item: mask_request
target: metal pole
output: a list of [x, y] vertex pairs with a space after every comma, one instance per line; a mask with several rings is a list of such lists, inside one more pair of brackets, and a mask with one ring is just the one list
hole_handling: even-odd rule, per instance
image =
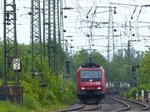
[[6, 62], [7, 64], [6, 59], [6, 37], [5, 39], [6, 35], [6, 0], [4, 0], [4, 30], [3, 28], [4, 32], [4, 38], [3, 39], [4, 43], [3, 47], [4, 45], [4, 66], [3, 79], [3, 84], [6, 85], [7, 84], [7, 80], [6, 71], [7, 66]]
[[41, 14], [40, 10], [41, 12], [40, 5], [40, 0], [31, 0], [31, 8], [32, 6], [31, 10], [32, 8], [31, 13], [32, 11], [31, 15], [32, 13], [31, 18], [31, 37], [32, 53], [32, 75], [35, 76], [33, 75], [38, 74], [38, 77], [39, 75], [41, 79], [42, 77], [42, 46], [41, 31], [41, 15], [39, 14]]
[[30, 43], [32, 48], [31, 51], [32, 52], [31, 57], [32, 58], [31, 65], [31, 73], [33, 78], [34, 76], [34, 52], [33, 45], [34, 47], [33, 43], [34, 45], [33, 41], [34, 43], [33, 38], [33, 14], [34, 10], [33, 5], [33, 0], [31, 0], [31, 29], [29, 30], [31, 30], [30, 34], [31, 32], [31, 36], [30, 40], [31, 38], [31, 43]]
[[140, 77], [139, 65], [137, 65], [138, 70], [137, 79], [137, 98], [139, 101], [139, 75]]
[[53, 30], [53, 36], [54, 34], [53, 41], [53, 54], [54, 52], [53, 59], [53, 66], [55, 72], [56, 70], [56, 62], [57, 58], [56, 45], [56, 15], [57, 17], [56, 13], [56, 9], [55, 6], [56, 8], [56, 3], [55, 2], [57, 1], [53, 0], [53, 23], [54, 21], [53, 25], [54, 23]]
[[[14, 22], [14, 58], [17, 58], [18, 57], [17, 48], [17, 42], [16, 29], [16, 7], [15, 0], [13, 0], [13, 7], [14, 11], [13, 9]], [[18, 70], [14, 71], [16, 72], [16, 83], [18, 86], [19, 83]]]
[[53, 15], [52, 12], [51, 6], [52, 8], [51, 4], [53, 4], [51, 2], [53, 1], [48, 0], [48, 24], [49, 22], [48, 31], [48, 54], [49, 68], [53, 69], [52, 68], [52, 34], [53, 36], [52, 28], [53, 26], [51, 18], [53, 18], [51, 16]]
[[[12, 79], [10, 78], [6, 78], [11, 76], [9, 75], [12, 74], [12, 68], [11, 63], [12, 65], [12, 60], [15, 58], [17, 58], [17, 45], [16, 28], [16, 7], [15, 0], [4, 0], [4, 40], [3, 38], [4, 44], [4, 48], [3, 46], [4, 52], [4, 63], [3, 84], [6, 85], [7, 85], [7, 79]], [[15, 71], [15, 83], [17, 84], [19, 83], [18, 72], [19, 71]]]
[[45, 15], [45, 0], [43, 0], [43, 56], [45, 60], [46, 53], [45, 46], [46, 48], [45, 41], [46, 41], [45, 38], [45, 24], [46, 26], [45, 22], [46, 24]]
[[61, 24], [60, 19], [60, 7], [59, 3], [61, 3], [60, 0], [57, 0], [57, 19], [58, 25], [57, 23], [58, 31], [58, 48], [57, 46], [58, 50], [57, 48], [58, 55], [57, 53], [58, 58], [57, 65], [58, 67], [57, 68], [60, 72], [61, 68], [61, 35], [60, 30], [61, 32], [61, 28], [60, 24], [61, 26], [60, 22]]
[[137, 100], [139, 100], [139, 81], [138, 76], [136, 77], [137, 81]]

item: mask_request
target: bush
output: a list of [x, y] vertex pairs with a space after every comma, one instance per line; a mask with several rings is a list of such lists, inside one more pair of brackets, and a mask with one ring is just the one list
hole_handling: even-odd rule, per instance
[[135, 99], [136, 97], [136, 88], [134, 86], [133, 89], [132, 87], [130, 91], [129, 91], [127, 96], [130, 98]]
[[[71, 81], [67, 80], [65, 84], [63, 90], [62, 87], [62, 78], [58, 75], [53, 74], [55, 73], [49, 72], [44, 74], [47, 74], [43, 76], [43, 81], [44, 81], [46, 85], [45, 87], [41, 87], [39, 83], [42, 80], [39, 78], [32, 79], [31, 75], [26, 76], [22, 82], [22, 84], [24, 88], [24, 106], [30, 109], [35, 110], [41, 111], [41, 109], [42, 109], [46, 110], [41, 112], [44, 112], [53, 108], [59, 107], [60, 108], [64, 108], [64, 105], [70, 104], [75, 98], [76, 94], [73, 94], [75, 90]], [[70, 100], [71, 99], [73, 100]]]
[[41, 108], [41, 104], [35, 99], [31, 96], [31, 95], [28, 94], [24, 95], [24, 100], [23, 105], [29, 109], [36, 110], [40, 110]]

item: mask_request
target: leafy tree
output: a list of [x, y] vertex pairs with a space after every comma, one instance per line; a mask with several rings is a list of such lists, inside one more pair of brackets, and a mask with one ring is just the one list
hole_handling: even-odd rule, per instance
[[88, 51], [84, 49], [83, 49], [81, 50], [74, 55], [72, 59], [72, 63], [73, 67], [72, 66], [73, 70], [72, 69], [73, 73], [72, 71], [73, 75], [72, 73], [74, 81], [75, 83], [76, 81], [76, 74], [77, 70], [79, 67], [80, 66], [85, 64], [89, 62], [90, 61], [90, 57], [92, 62], [97, 64], [103, 66], [104, 70], [107, 66], [107, 62], [105, 58], [98, 52], [97, 51], [93, 51], [90, 53], [88, 53]]
[[111, 61], [111, 62], [108, 63], [108, 68], [107, 79], [109, 80], [124, 81], [128, 81], [129, 83], [133, 83], [133, 78], [135, 77], [132, 71], [132, 65], [137, 65], [139, 64], [141, 59], [142, 59], [142, 55], [141, 54], [140, 55], [138, 51], [137, 55], [134, 51], [134, 49], [130, 50], [132, 51], [130, 56], [129, 58], [128, 52], [120, 49], [119, 51], [118, 49], [118, 53], [115, 54]]
[[143, 59], [140, 64], [140, 81], [142, 84], [146, 84], [150, 83], [149, 74], [150, 76], [150, 68], [149, 70], [150, 66], [150, 50], [146, 52]]

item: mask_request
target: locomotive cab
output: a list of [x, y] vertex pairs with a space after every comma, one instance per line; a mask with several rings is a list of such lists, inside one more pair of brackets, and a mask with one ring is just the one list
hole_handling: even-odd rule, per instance
[[88, 100], [92, 100], [99, 101], [104, 98], [105, 90], [104, 85], [105, 87], [105, 83], [104, 70], [102, 67], [92, 63], [90, 63], [83, 66], [80, 66], [77, 72], [78, 94], [78, 98], [83, 101]]

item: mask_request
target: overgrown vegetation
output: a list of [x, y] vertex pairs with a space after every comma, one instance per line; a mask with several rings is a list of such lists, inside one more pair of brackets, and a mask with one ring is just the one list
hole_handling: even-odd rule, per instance
[[[62, 67], [63, 69], [64, 65], [58, 65], [61, 66], [59, 70], [57, 70], [57, 73], [53, 71], [49, 68], [47, 58], [44, 60], [43, 61], [43, 70], [42, 77], [39, 75], [32, 77], [31, 72], [31, 46], [29, 45], [20, 44], [19, 46], [18, 44], [18, 52], [20, 56], [21, 60], [21, 64], [22, 64], [21, 68], [21, 72], [19, 74], [20, 82], [23, 87], [23, 106], [20, 106], [16, 104], [12, 104], [9, 102], [4, 103], [4, 105], [1, 105], [0, 110], [0, 111], [7, 112], [11, 111], [14, 112], [28, 112], [32, 111], [37, 112], [45, 112], [53, 110], [58, 110], [62, 108], [64, 108], [71, 103], [76, 99], [76, 87], [72, 83], [70, 79], [66, 79], [64, 83], [63, 76], [63, 72]], [[0, 67], [0, 79], [2, 79], [3, 67], [3, 56], [1, 56], [0, 59], [1, 66]], [[13, 76], [9, 76], [8, 81], [15, 81], [13, 80], [15, 76], [16, 75], [11, 75]], [[64, 63], [64, 61], [63, 56], [65, 59], [65, 53], [62, 53], [62, 62], [60, 63]], [[41, 82], [45, 84], [42, 86], [41, 87]], [[1, 45], [0, 50], [1, 51], [3, 51]], [[10, 105], [10, 108], [5, 108], [9, 106], [6, 105]], [[4, 53], [0, 52], [1, 55]], [[15, 109], [15, 107], [20, 107]], [[1, 81], [0, 81], [1, 84], [3, 82]]]
[[[54, 74], [48, 73], [47, 73], [45, 77], [43, 78], [44, 82], [45, 80], [46, 86], [43, 87], [39, 86], [40, 78], [38, 79], [33, 79], [29, 74], [24, 81], [23, 79], [22, 84], [24, 88], [24, 106], [30, 109], [34, 110], [38, 110], [43, 112], [44, 111], [40, 109], [50, 110], [53, 109], [57, 109], [64, 108], [65, 105], [70, 103], [75, 100], [75, 94], [73, 94], [73, 91], [75, 91], [74, 87], [72, 91], [70, 91], [71, 85], [69, 79], [66, 83], [63, 89], [62, 86], [62, 80], [60, 76], [55, 76]], [[71, 99], [73, 100], [70, 100]]]
[[22, 105], [14, 104], [10, 103], [12, 102], [4, 101], [0, 101], [0, 112], [29, 112], [30, 110], [28, 108], [20, 106]]
[[[20, 76], [20, 81], [23, 86], [24, 90], [24, 97], [23, 108], [22, 106], [14, 105], [9, 102], [0, 102], [4, 105], [0, 104], [0, 108], [3, 112], [8, 111], [12, 111], [18, 112], [21, 110], [22, 112], [26, 111], [45, 112], [53, 110], [58, 110], [62, 108], [65, 108], [66, 105], [72, 103], [76, 98], [76, 72], [79, 66], [89, 62], [91, 56], [92, 63], [93, 62], [100, 65], [105, 69], [106, 79], [106, 80], [121, 81], [125, 81], [130, 83], [132, 87], [130, 91], [128, 91], [123, 95], [131, 98], [135, 98], [136, 91], [135, 84], [135, 79], [139, 74], [140, 80], [140, 90], [142, 89], [146, 91], [146, 90], [150, 90], [150, 81], [149, 77], [150, 69], [150, 62], [149, 64], [150, 56], [150, 51], [148, 51], [144, 54], [136, 53], [132, 49], [131, 51], [130, 58], [127, 51], [119, 50], [114, 56], [109, 63], [98, 51], [94, 51], [90, 54], [85, 50], [83, 49], [71, 57], [69, 58], [71, 62], [71, 76], [64, 82], [63, 78], [64, 78], [62, 75], [64, 71], [62, 69], [64, 65], [64, 64], [60, 65], [61, 70], [58, 70], [57, 74], [50, 69], [49, 68], [46, 60], [43, 61], [43, 70], [42, 79], [40, 76], [32, 78], [31, 73], [31, 46], [22, 44], [18, 45], [20, 57], [21, 59], [22, 69], [19, 76]], [[0, 79], [1, 79], [0, 83], [2, 83], [3, 63], [3, 58], [1, 55], [0, 60]], [[135, 74], [133, 74], [132, 69], [132, 65], [140, 65], [140, 69], [135, 72]], [[63, 64], [66, 57], [66, 56], [64, 52], [62, 52], [63, 56], [61, 64], [62, 62]], [[3, 55], [2, 48], [2, 44], [0, 44], [0, 54]], [[40, 82], [43, 82], [47, 85], [41, 86], [40, 86]], [[5, 105], [9, 105], [10, 109], [5, 107], [7, 106]], [[15, 106], [19, 107], [15, 111]], [[72, 83], [71, 79], [72, 76], [73, 81]]]

